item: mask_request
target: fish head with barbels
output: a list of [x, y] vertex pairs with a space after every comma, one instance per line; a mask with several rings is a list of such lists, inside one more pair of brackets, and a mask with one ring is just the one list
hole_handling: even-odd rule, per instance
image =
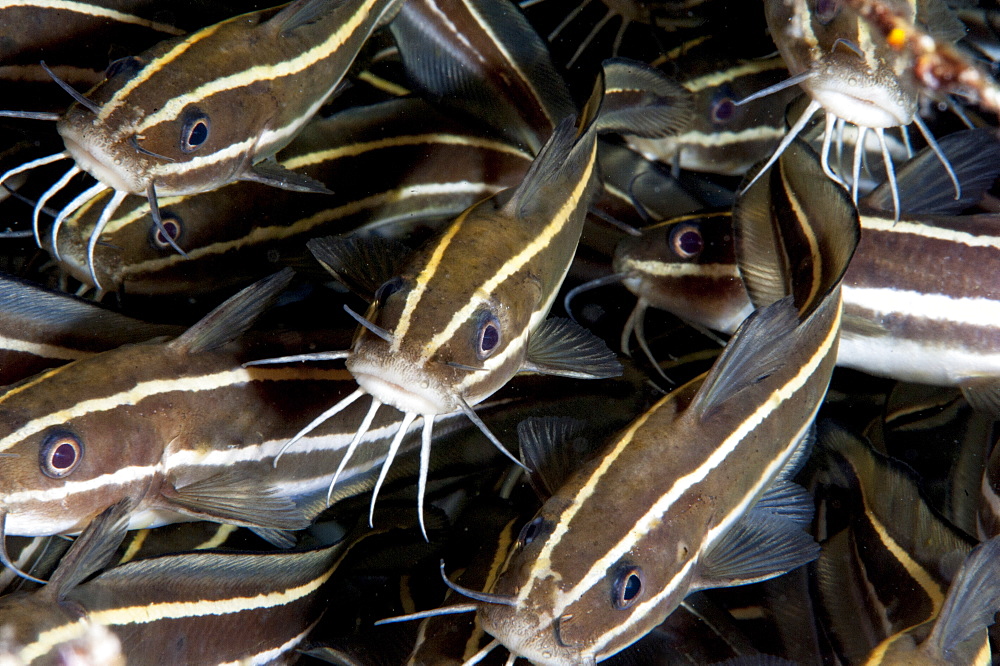
[[691, 591], [756, 582], [777, 576], [817, 557], [819, 547], [805, 530], [812, 520], [813, 504], [808, 494], [791, 480], [808, 454], [811, 425], [827, 389], [836, 359], [841, 317], [840, 284], [860, 235], [857, 211], [842, 188], [823, 178], [818, 156], [800, 142], [793, 145], [766, 178], [747, 191], [735, 208], [738, 262], [757, 310], [741, 325], [710, 372], [670, 392], [616, 436], [598, 456], [575, 472], [524, 528], [493, 588], [471, 595], [484, 628], [514, 654], [541, 664], [594, 664], [620, 651], [660, 624]]
[[184, 252], [162, 228], [156, 197], [206, 192], [236, 180], [250, 180], [300, 192], [330, 192], [319, 182], [281, 167], [272, 159], [276, 152], [288, 144], [335, 90], [369, 34], [398, 10], [399, 0], [301, 0], [282, 7], [253, 12], [222, 21], [187, 36], [165, 41], [138, 55], [119, 59], [109, 67], [106, 78], [85, 96], [57, 79], [76, 101], [56, 123], [66, 150], [21, 165], [0, 176], [0, 183], [22, 171], [69, 158], [76, 163], [42, 195], [35, 207], [33, 225], [39, 241], [39, 215], [46, 202], [83, 171], [99, 180], [57, 212], [52, 229], [52, 247], [57, 248], [56, 237], [63, 220], [102, 191], [113, 190], [88, 243], [88, 258], [91, 265], [98, 237], [126, 196], [139, 195], [148, 198], [155, 223], [174, 250]]

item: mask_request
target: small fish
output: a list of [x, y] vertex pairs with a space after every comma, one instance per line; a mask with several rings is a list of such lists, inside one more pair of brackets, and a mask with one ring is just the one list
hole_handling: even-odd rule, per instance
[[[485, 628], [514, 654], [542, 664], [592, 664], [620, 651], [660, 623], [690, 591], [767, 579], [815, 558], [818, 548], [802, 527], [811, 519], [811, 500], [790, 480], [803, 456], [811, 422], [826, 390], [835, 357], [840, 316], [839, 283], [858, 237], [857, 214], [843, 190], [821, 178], [819, 158], [798, 143], [791, 153], [786, 153], [766, 182], [776, 214], [745, 218], [749, 226], [741, 232], [741, 265], [757, 287], [750, 290], [762, 306], [741, 327], [709, 374], [671, 392], [613, 440], [601, 455], [578, 472], [545, 504], [537, 517], [525, 526], [499, 580], [489, 593], [471, 593]], [[778, 238], [788, 257], [783, 260], [770, 246]], [[788, 214], [791, 200], [798, 206], [798, 214]], [[762, 196], [752, 188], [747, 196]]]
[[[626, 85], [636, 77], [632, 63], [610, 60], [578, 124], [568, 118], [561, 122], [531, 166], [520, 185], [470, 207], [408, 260], [398, 247], [363, 239], [344, 240], [319, 239], [310, 245], [320, 262], [352, 289], [372, 302], [364, 316], [354, 315], [361, 324], [350, 351], [316, 354], [313, 359], [343, 359], [360, 388], [319, 416], [290, 441], [289, 445], [366, 394], [372, 396], [371, 406], [348, 453], [352, 453], [381, 406], [386, 403], [405, 414], [383, 471], [384, 476], [404, 432], [420, 416], [423, 420], [421, 457], [428, 460], [436, 416], [464, 412], [503, 453], [507, 451], [471, 409], [523, 370], [581, 378], [599, 378], [619, 375], [621, 367], [602, 341], [569, 320], [545, 319], [576, 251], [586, 214], [598, 187], [597, 130], [625, 126], [649, 104], [658, 111], [649, 117], [671, 116], [657, 95], [641, 95], [644, 88]], [[425, 465], [421, 470], [417, 500], [422, 504], [427, 475]], [[613, 100], [605, 111], [599, 103], [607, 89]], [[631, 94], [640, 100], [632, 109], [624, 98]], [[372, 508], [382, 481], [380, 477], [373, 493]], [[307, 360], [304, 356], [269, 361]], [[642, 70], [639, 81], [650, 80]]]
[[186, 255], [176, 254], [152, 219], [148, 201], [127, 200], [103, 230], [104, 243], [95, 248], [93, 267], [88, 260], [88, 243], [109, 194], [100, 193], [67, 218], [57, 234], [43, 237], [43, 246], [60, 259], [60, 266], [75, 278], [93, 286], [91, 271], [95, 272], [102, 290], [137, 294], [194, 293], [235, 288], [274, 270], [275, 264], [306, 264], [306, 240], [323, 234], [344, 233], [361, 228], [382, 230], [452, 218], [473, 203], [519, 182], [533, 155], [507, 141], [490, 138], [483, 131], [443, 115], [419, 99], [408, 98], [354, 108], [311, 122], [277, 158], [282, 166], [323, 182], [353, 181], [357, 184], [324, 197], [308, 197], [250, 182], [234, 182], [207, 193], [160, 198], [163, 226]]
[[[94, 516], [123, 498], [131, 498], [130, 528], [140, 528], [188, 520], [212, 520], [251, 527], [278, 544], [289, 540], [281, 531], [304, 528], [333, 499], [362, 490], [387, 452], [384, 446], [370, 446], [345, 469], [344, 484], [332, 489], [328, 483], [356, 429], [359, 411], [345, 413], [351, 430], [336, 433], [337, 419], [327, 422], [276, 467], [274, 463], [298, 421], [349, 391], [354, 381], [345, 370], [301, 368], [243, 368], [240, 363], [283, 346], [245, 338], [233, 341], [261, 315], [292, 278], [290, 268], [256, 284], [233, 297], [173, 341], [130, 345], [64, 365], [22, 382], [0, 396], [3, 429], [0, 438], [0, 545], [4, 534], [31, 536], [74, 533], [87, 528]], [[397, 432], [392, 418], [376, 422], [365, 440], [388, 442], [385, 430]], [[3, 562], [11, 567], [10, 559], [0, 547]]]
[[[61, 663], [68, 653], [93, 644], [95, 632], [109, 644], [97, 644], [110, 654], [116, 646], [125, 663], [157, 662], [214, 664], [233, 663], [284, 663], [317, 622], [327, 606], [328, 582], [358, 544], [381, 532], [358, 530], [336, 545], [290, 552], [206, 551], [165, 555], [121, 564], [83, 582], [103, 565], [124, 536], [128, 521], [128, 506], [119, 504], [102, 513], [95, 521], [102, 523], [98, 539], [78, 538], [46, 586], [33, 593], [9, 595], [0, 600], [0, 629], [5, 637], [1, 649], [22, 664]], [[111, 663], [105, 655], [87, 663]]]
[[[767, 0], [764, 5], [770, 31], [792, 77], [784, 83], [756, 94], [760, 95], [797, 83], [812, 99], [770, 159], [771, 163], [819, 110], [825, 114], [826, 126], [821, 154], [825, 174], [847, 187], [847, 181], [832, 170], [828, 159], [834, 138], [846, 122], [858, 126], [860, 130], [854, 153], [851, 187], [857, 202], [865, 133], [871, 129], [879, 140], [889, 182], [895, 184], [894, 168], [885, 138], [885, 129], [915, 124], [951, 174], [956, 198], [961, 196], [960, 184], [930, 131], [920, 117], [917, 106], [919, 90], [910, 75], [911, 61], [894, 50], [880, 34], [841, 0], [806, 1]], [[893, 2], [909, 20], [929, 24], [933, 34], [946, 41], [955, 41], [965, 33], [961, 24], [941, 0], [920, 1]], [[893, 185], [894, 212], [899, 213], [899, 197]]]
[[[76, 163], [37, 200], [34, 213], [34, 229], [39, 240], [38, 217], [46, 202], [84, 170], [99, 180], [60, 210], [53, 225], [58, 228], [68, 215], [103, 190], [114, 190], [88, 242], [88, 263], [92, 266], [96, 242], [117, 208], [128, 194], [146, 196], [158, 228], [163, 226], [157, 211], [157, 195], [182, 195], [210, 190], [236, 180], [251, 180], [298, 191], [325, 192], [326, 188], [309, 178], [285, 170], [272, 160], [275, 153], [288, 144], [333, 92], [369, 34], [397, 8], [400, 0], [299, 0], [277, 11], [272, 9], [246, 14], [212, 25], [189, 36], [161, 43], [144, 53], [116, 61], [104, 81], [85, 96], [64, 85], [76, 101], [56, 125], [66, 150], [20, 165], [0, 176], [0, 181], [35, 167], [70, 158]], [[161, 229], [167, 241], [178, 250], [170, 235]]]

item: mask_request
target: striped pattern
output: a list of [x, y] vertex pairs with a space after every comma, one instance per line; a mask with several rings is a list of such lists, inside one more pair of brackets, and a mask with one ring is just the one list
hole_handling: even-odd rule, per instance
[[[115, 189], [143, 195], [151, 181], [162, 195], [194, 193], [212, 189], [239, 178], [246, 168], [285, 147], [339, 83], [361, 45], [397, 0], [357, 0], [319, 11], [319, 19], [286, 31], [284, 23], [298, 11], [311, 9], [302, 1], [277, 14], [271, 10], [247, 14], [210, 26], [186, 38], [164, 43], [139, 57], [146, 65], [131, 78], [115, 77], [91, 92], [91, 98], [102, 110], [97, 116], [75, 105], [56, 126], [78, 164]], [[206, 142], [188, 153], [181, 149], [186, 114], [193, 109], [210, 119]], [[131, 141], [135, 138], [143, 149], [162, 157], [136, 151]]]

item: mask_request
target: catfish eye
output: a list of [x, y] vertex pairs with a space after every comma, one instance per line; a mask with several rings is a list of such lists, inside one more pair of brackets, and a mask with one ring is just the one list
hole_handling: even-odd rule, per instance
[[487, 359], [500, 344], [501, 340], [500, 324], [496, 316], [491, 313], [487, 313], [480, 323], [477, 335], [477, 355], [480, 360]]
[[527, 546], [535, 540], [541, 532], [543, 520], [541, 517], [537, 517], [522, 528], [517, 541], [519, 547]]
[[723, 124], [728, 122], [733, 116], [736, 110], [736, 106], [732, 98], [727, 95], [719, 98], [713, 101], [711, 109], [711, 121], [715, 124]]
[[841, 0], [816, 0], [815, 7], [815, 15], [818, 22], [822, 25], [828, 25], [839, 13], [841, 4]]
[[403, 282], [401, 277], [395, 277], [382, 284], [375, 293], [375, 302], [382, 303], [392, 295], [401, 289]]
[[189, 153], [195, 151], [201, 147], [208, 138], [210, 127], [209, 117], [197, 108], [193, 108], [184, 113], [184, 121], [181, 132], [180, 143], [181, 150], [185, 153]]
[[685, 259], [690, 259], [699, 255], [704, 248], [704, 240], [700, 231], [697, 227], [689, 224], [680, 224], [671, 231], [669, 240], [670, 246], [674, 253], [678, 256]]
[[107, 66], [105, 73], [105, 78], [110, 79], [120, 75], [124, 75], [130, 79], [141, 70], [144, 65], [143, 61], [136, 56], [127, 56], [113, 61]]
[[57, 431], [46, 436], [42, 443], [39, 454], [40, 469], [47, 476], [51, 478], [62, 478], [70, 474], [76, 467], [82, 458], [83, 454], [82, 442], [73, 434], [65, 431]]
[[644, 576], [640, 567], [633, 566], [621, 567], [615, 578], [612, 590], [613, 604], [616, 609], [623, 610], [632, 606], [641, 594], [644, 583]]
[[165, 249], [171, 247], [170, 243], [164, 235], [164, 230], [171, 240], [177, 241], [181, 234], [182, 230], [182, 221], [178, 216], [172, 213], [163, 212], [162, 219], [163, 231], [153, 225], [151, 236], [153, 245], [160, 249]]

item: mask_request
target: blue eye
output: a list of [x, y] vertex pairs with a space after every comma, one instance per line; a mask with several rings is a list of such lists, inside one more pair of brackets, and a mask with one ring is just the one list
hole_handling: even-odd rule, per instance
[[540, 534], [543, 521], [542, 517], [537, 517], [523, 527], [518, 537], [518, 545], [523, 547], [529, 545]]
[[137, 56], [127, 56], [116, 60], [110, 63], [107, 68], [105, 73], [105, 77], [110, 79], [120, 75], [123, 75], [130, 79], [141, 70], [144, 64]]
[[209, 117], [197, 108], [192, 108], [185, 112], [185, 119], [182, 128], [180, 146], [182, 151], [186, 153], [192, 152], [200, 148], [207, 140], [209, 136], [210, 126]]
[[621, 610], [631, 607], [638, 599], [642, 592], [644, 581], [644, 576], [640, 567], [633, 566], [621, 567], [614, 580], [612, 594], [614, 608]]
[[481, 321], [477, 336], [477, 355], [480, 360], [483, 360], [490, 356], [493, 352], [501, 343], [501, 338], [500, 325], [498, 319], [492, 313], [487, 313], [485, 317]]
[[181, 219], [173, 213], [163, 212], [162, 217], [163, 232], [154, 225], [151, 231], [151, 237], [153, 245], [159, 249], [165, 249], [171, 247], [170, 241], [164, 236], [164, 230], [175, 243], [181, 235], [183, 229]]
[[82, 458], [83, 452], [83, 446], [79, 439], [74, 434], [64, 431], [58, 431], [50, 434], [44, 439], [39, 451], [39, 462], [42, 473], [51, 478], [62, 478], [70, 474], [76, 467]]
[[671, 231], [669, 240], [671, 248], [676, 255], [684, 259], [690, 259], [699, 255], [704, 248], [704, 239], [699, 229], [693, 225], [687, 224], [680, 224]]

